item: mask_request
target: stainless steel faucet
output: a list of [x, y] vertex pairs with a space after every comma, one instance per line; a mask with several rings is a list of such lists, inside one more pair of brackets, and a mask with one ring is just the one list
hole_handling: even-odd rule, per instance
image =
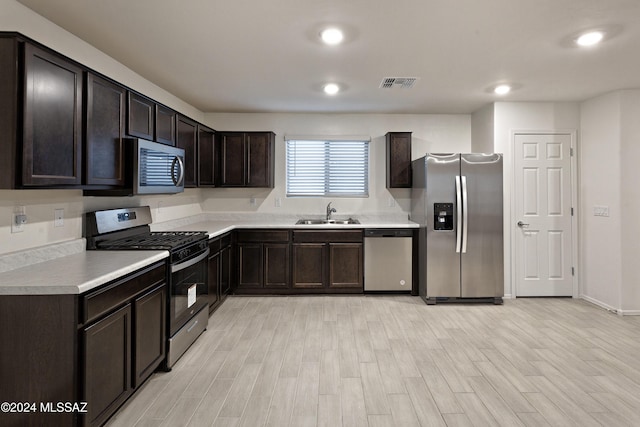
[[329, 202], [326, 208], [326, 220], [330, 220], [331, 218], [332, 213], [338, 212], [337, 211], [336, 209], [331, 207], [331, 202]]

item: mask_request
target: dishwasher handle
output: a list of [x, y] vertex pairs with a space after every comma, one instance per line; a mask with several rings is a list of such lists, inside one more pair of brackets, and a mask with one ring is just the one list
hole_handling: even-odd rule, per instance
[[364, 229], [364, 237], [369, 238], [400, 237], [413, 237], [413, 229], [401, 228], [396, 229]]

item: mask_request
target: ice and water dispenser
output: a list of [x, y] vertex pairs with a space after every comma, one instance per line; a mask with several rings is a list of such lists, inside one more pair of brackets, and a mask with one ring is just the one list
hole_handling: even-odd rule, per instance
[[442, 231], [453, 230], [454, 221], [453, 215], [454, 203], [434, 203], [434, 230], [438, 231]]

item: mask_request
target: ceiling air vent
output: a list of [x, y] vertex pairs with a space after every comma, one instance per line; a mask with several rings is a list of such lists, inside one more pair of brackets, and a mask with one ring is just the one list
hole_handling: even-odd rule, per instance
[[384, 77], [380, 85], [380, 88], [390, 89], [393, 88], [412, 88], [418, 79], [414, 77]]

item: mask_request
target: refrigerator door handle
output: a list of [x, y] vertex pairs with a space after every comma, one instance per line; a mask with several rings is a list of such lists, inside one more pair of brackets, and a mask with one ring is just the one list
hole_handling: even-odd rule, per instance
[[462, 253], [466, 253], [467, 248], [468, 226], [468, 204], [467, 185], [466, 176], [462, 176], [462, 194], [463, 204], [462, 208], [463, 212], [463, 220], [462, 243]]
[[461, 185], [460, 176], [456, 175], [455, 179], [456, 187], [456, 201], [457, 217], [456, 240], [456, 253], [460, 253], [461, 249], [462, 241], [462, 200]]

